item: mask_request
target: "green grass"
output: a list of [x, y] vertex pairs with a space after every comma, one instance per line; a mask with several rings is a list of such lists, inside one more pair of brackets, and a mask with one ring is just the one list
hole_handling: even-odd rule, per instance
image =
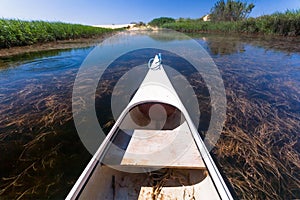
[[240, 23], [234, 22], [216, 22], [218, 23], [211, 22], [207, 22], [195, 20], [196, 21], [190, 20], [192, 21], [181, 22], [171, 23], [165, 24], [161, 27], [166, 28], [167, 28], [182, 32], [207, 32], [211, 31], [218, 32], [229, 32], [236, 31], [239, 24]]
[[279, 35], [290, 36], [300, 36], [300, 10], [289, 10], [284, 13], [275, 13], [271, 15], [265, 15], [260, 17], [254, 18], [250, 18], [245, 20], [233, 22], [206, 22], [199, 20], [193, 20], [189, 19], [185, 20], [178, 20], [174, 23], [168, 23], [163, 25], [162, 27], [171, 29], [183, 32], [231, 32], [244, 33], [267, 34]]
[[88, 26], [77, 24], [71, 24], [59, 22], [32, 21], [27, 21], [7, 19], [0, 19], [0, 48], [4, 48], [16, 46], [22, 46], [34, 44], [38, 43], [42, 43], [60, 40], [64, 40], [82, 38], [88, 38], [101, 35], [107, 33], [112, 32], [112, 29], [108, 29]]

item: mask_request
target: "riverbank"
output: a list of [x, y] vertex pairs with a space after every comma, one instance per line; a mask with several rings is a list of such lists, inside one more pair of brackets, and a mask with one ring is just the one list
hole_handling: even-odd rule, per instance
[[113, 29], [77, 24], [73, 24], [58, 22], [34, 21], [27, 21], [8, 19], [0, 19], [0, 48], [8, 48], [18, 46], [24, 46], [38, 44], [42, 44], [50, 42], [54, 42], [64, 40], [76, 40], [76, 39], [100, 37], [104, 34], [111, 33], [122, 29]]
[[[289, 37], [266, 35], [253, 34], [221, 33], [217, 34], [205, 33], [188, 33], [189, 36], [193, 38], [203, 38], [204, 40], [211, 35], [214, 36], [218, 36], [221, 38], [235, 37], [239, 37], [255, 45], [258, 43], [267, 49], [274, 50], [278, 50], [288, 52], [300, 52], [300, 37]], [[68, 49], [88, 47], [96, 45], [100, 43], [104, 40], [117, 32], [106, 34], [97, 37], [89, 38], [83, 38], [71, 40], [64, 40], [52, 42], [48, 42], [43, 44], [37, 44], [25, 46], [0, 49], [0, 58], [3, 58], [18, 55], [43, 51]], [[143, 27], [141, 28], [132, 28], [133, 31], [140, 30], [151, 31], [157, 31], [160, 29], [156, 28]]]
[[102, 35], [96, 36], [89, 38], [81, 38], [69, 40], [62, 40], [50, 42], [48, 42], [40, 44], [36, 44], [24, 46], [19, 46], [8, 48], [4, 48], [0, 49], [0, 58], [3, 58], [22, 54], [42, 51], [57, 50], [66, 49], [77, 48], [88, 47], [96, 45], [100, 43], [107, 38], [116, 33], [117, 32], [113, 32], [111, 33], [107, 33]]
[[[79, 48], [88, 47], [96, 45], [100, 43], [107, 38], [121, 31], [125, 30], [125, 28], [115, 27], [113, 29], [113, 26], [108, 26], [112, 31], [87, 38], [70, 39], [66, 40], [60, 40], [49, 42], [35, 44], [24, 46], [18, 46], [7, 48], [0, 48], [0, 58], [2, 58], [23, 54], [37, 52], [41, 51], [56, 50], [68, 49], [75, 48]], [[159, 28], [146, 26], [139, 26], [141, 27], [134, 26], [136, 27], [131, 27], [130, 30], [135, 31], [156, 31], [160, 30]]]
[[[293, 37], [300, 36], [300, 10], [296, 10], [294, 11], [287, 11], [284, 13], [275, 13], [271, 15], [266, 15], [255, 18], [250, 18], [242, 20], [236, 21], [204, 21], [201, 19], [184, 19], [182, 18], [171, 23], [164, 23], [159, 27], [171, 29], [182, 32], [187, 33], [227, 33], [252, 34], [286, 36]], [[157, 20], [156, 18], [152, 21]]]

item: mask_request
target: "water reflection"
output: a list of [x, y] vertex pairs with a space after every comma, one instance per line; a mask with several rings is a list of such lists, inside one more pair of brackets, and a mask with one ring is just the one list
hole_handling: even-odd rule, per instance
[[241, 53], [245, 51], [245, 45], [251, 45], [263, 48], [267, 51], [268, 50], [288, 53], [300, 53], [300, 37], [293, 37], [285, 38], [287, 37], [265, 36], [242, 35], [228, 34], [211, 34], [203, 33], [201, 34], [190, 34], [189, 36], [199, 41], [202, 45], [207, 46], [207, 50], [211, 52], [214, 55], [226, 55], [236, 53]]
[[236, 38], [217, 37], [212, 38], [210, 37], [202, 37], [201, 39], [206, 42], [207, 45], [211, 54], [216, 55], [225, 55], [237, 53], [241, 53], [245, 51], [245, 49], [244, 44], [239, 40], [234, 39]]
[[[2, 57], [0, 60], [0, 70], [7, 69], [9, 68], [18, 66], [24, 64], [22, 63], [30, 62], [33, 60], [38, 60], [42, 58], [51, 58], [51, 59], [56, 56], [58, 57], [58, 58], [62, 56], [61, 54], [67, 54], [75, 50], [71, 49], [65, 49], [63, 50], [51, 50], [47, 51], [33, 52], [25, 53], [13, 56], [6, 57]], [[88, 51], [92, 49], [92, 47], [88, 47], [84, 48], [81, 48], [88, 50]]]
[[165, 42], [170, 41], [178, 41], [186, 40], [190, 39], [186, 36], [182, 34], [177, 34], [176, 32], [169, 30], [171, 31], [166, 31], [167, 30], [163, 31], [156, 31], [146, 32], [147, 35], [151, 38], [157, 41]]

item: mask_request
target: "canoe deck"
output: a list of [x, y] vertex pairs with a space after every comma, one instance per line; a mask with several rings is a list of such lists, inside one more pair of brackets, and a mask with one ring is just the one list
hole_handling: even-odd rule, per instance
[[206, 167], [202, 159], [198, 149], [194, 141], [186, 123], [184, 122], [183, 124], [173, 130], [138, 130], [119, 130], [107, 152], [103, 163], [111, 165], [145, 167], [162, 168], [160, 167], [177, 168], [200, 169], [205, 169]]
[[154, 200], [152, 199], [161, 200], [188, 199], [220, 199], [215, 189], [212, 181], [206, 170], [188, 169], [185, 170], [181, 169], [163, 169], [149, 173], [128, 173], [113, 169], [107, 166], [98, 165], [90, 180], [78, 199], [91, 199], [118, 200]]

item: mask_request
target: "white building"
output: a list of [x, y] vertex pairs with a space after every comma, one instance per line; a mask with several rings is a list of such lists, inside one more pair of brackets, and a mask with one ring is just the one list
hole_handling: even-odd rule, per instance
[[206, 15], [203, 17], [203, 21], [210, 21], [210, 15], [208, 15], [210, 14]]

